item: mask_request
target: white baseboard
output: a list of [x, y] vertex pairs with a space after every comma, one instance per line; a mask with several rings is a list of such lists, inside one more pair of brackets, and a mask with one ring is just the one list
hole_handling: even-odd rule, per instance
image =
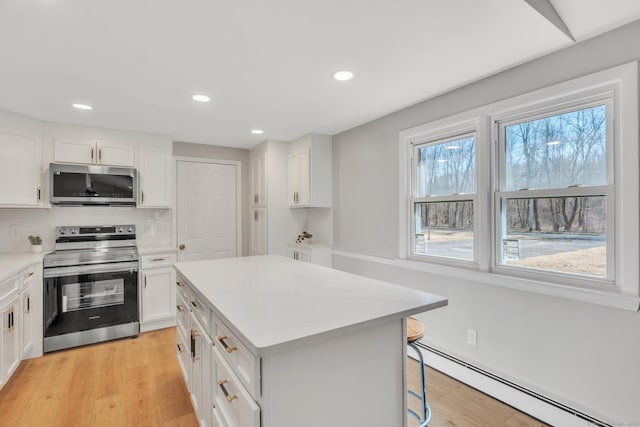
[[158, 320], [145, 322], [140, 324], [140, 333], [144, 332], [176, 326], [176, 317], [171, 318]]
[[575, 415], [570, 412], [504, 383], [424, 348], [420, 347], [424, 358], [425, 364], [449, 376], [478, 390], [552, 426], [576, 427], [607, 425], [597, 420], [589, 421]]

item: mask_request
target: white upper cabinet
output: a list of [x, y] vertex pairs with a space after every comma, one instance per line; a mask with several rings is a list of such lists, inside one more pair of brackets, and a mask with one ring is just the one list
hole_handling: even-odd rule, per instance
[[250, 161], [251, 189], [251, 206], [265, 206], [267, 203], [267, 168], [266, 153], [262, 152], [259, 156], [252, 157]]
[[39, 140], [35, 137], [16, 134], [10, 132], [0, 131], [0, 174], [0, 206], [38, 206], [41, 194], [41, 149]]
[[134, 166], [135, 162], [134, 148], [133, 144], [129, 145], [114, 144], [106, 141], [101, 141], [89, 139], [70, 140], [66, 139], [56, 139], [54, 143], [54, 162], [72, 163], [93, 164], [120, 166]]
[[138, 165], [140, 194], [139, 196], [138, 207], [153, 208], [167, 208], [171, 206], [171, 157], [172, 156], [170, 148], [158, 147], [141, 147], [139, 154], [139, 167]]
[[267, 233], [268, 231], [267, 226], [267, 208], [259, 208], [251, 209], [251, 236], [250, 255], [265, 255], [268, 253], [267, 244]]
[[291, 142], [288, 161], [288, 201], [289, 207], [332, 207], [332, 140], [329, 135], [310, 134]]

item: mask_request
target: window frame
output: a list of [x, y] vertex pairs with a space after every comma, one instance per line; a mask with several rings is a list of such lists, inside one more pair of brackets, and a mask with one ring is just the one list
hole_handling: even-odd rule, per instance
[[[408, 217], [409, 231], [407, 253], [407, 258], [418, 261], [428, 261], [441, 264], [470, 268], [478, 268], [478, 255], [479, 246], [477, 237], [478, 227], [476, 219], [478, 198], [478, 124], [477, 120], [461, 122], [443, 128], [426, 130], [413, 135], [408, 143], [410, 153], [409, 166], [410, 170], [409, 185], [410, 191], [409, 196]], [[469, 201], [474, 205], [473, 234], [473, 259], [469, 260], [430, 254], [418, 254], [414, 253], [415, 245], [415, 207], [417, 203], [433, 203], [460, 202]], [[432, 195], [420, 197], [417, 196], [418, 173], [417, 152], [420, 147], [441, 144], [471, 136], [474, 138], [474, 171], [475, 191], [471, 193], [444, 195]]]
[[[615, 278], [615, 268], [614, 264], [616, 248], [615, 205], [615, 164], [614, 160], [615, 146], [614, 120], [615, 114], [615, 94], [611, 89], [601, 93], [591, 94], [587, 96], [571, 95], [565, 100], [556, 100], [520, 109], [514, 114], [505, 113], [490, 117], [492, 132], [493, 157], [496, 163], [492, 192], [493, 196], [493, 207], [492, 216], [494, 220], [493, 253], [491, 270], [498, 273], [532, 279], [544, 278], [557, 283], [596, 288], [614, 288]], [[606, 196], [606, 224], [607, 229], [606, 250], [606, 277], [601, 277], [543, 269], [527, 268], [529, 267], [502, 264], [502, 241], [506, 231], [503, 213], [508, 199], [519, 199], [565, 197], [572, 196]], [[601, 105], [606, 107], [606, 184], [594, 186], [536, 189], [506, 190], [506, 173], [505, 166], [506, 140], [505, 131], [507, 126], [559, 115]]]
[[[398, 258], [394, 260], [380, 259], [384, 263], [390, 263], [399, 267], [471, 282], [632, 311], [640, 310], [640, 264], [637, 259], [640, 248], [640, 168], [640, 119], [638, 61], [628, 63], [530, 91], [515, 96], [457, 113], [440, 112], [439, 118], [401, 131], [398, 135]], [[495, 268], [497, 237], [495, 195], [497, 188], [497, 169], [495, 121], [525, 115], [544, 114], [545, 109], [556, 110], [593, 99], [602, 99], [603, 94], [613, 94], [613, 126], [608, 126], [607, 132], [613, 131], [613, 150], [607, 149], [607, 161], [613, 161], [615, 168], [608, 168], [608, 173], [612, 173], [615, 189], [611, 189], [615, 197], [608, 197], [608, 203], [613, 203], [615, 212], [612, 219], [607, 210], [607, 221], [613, 220], [614, 230], [606, 230], [615, 249], [607, 254], [615, 254], [615, 260], [607, 260], [608, 267], [613, 269], [613, 286], [604, 284], [602, 280], [591, 281], [583, 276], [566, 278], [540, 269], [526, 275], [513, 274], [509, 268]], [[449, 262], [431, 257], [418, 259], [410, 257], [413, 231], [411, 205], [412, 143], [421, 138], [446, 137], [447, 132], [466, 125], [476, 125], [476, 201], [474, 205], [474, 252], [477, 264]]]

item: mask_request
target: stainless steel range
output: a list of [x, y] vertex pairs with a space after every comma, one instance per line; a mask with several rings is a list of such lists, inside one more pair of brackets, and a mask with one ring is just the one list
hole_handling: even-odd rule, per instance
[[74, 226], [56, 227], [56, 237], [55, 252], [44, 256], [44, 352], [52, 351], [129, 336], [137, 336], [139, 332], [138, 293], [138, 254], [136, 246], [135, 225], [117, 225], [113, 226]]

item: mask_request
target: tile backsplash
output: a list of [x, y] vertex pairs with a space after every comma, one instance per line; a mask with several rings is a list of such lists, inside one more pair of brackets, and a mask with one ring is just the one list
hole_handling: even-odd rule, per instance
[[54, 249], [55, 239], [54, 234], [55, 226], [135, 224], [137, 229], [137, 240], [139, 246], [151, 246], [166, 247], [171, 245], [172, 210], [168, 209], [138, 209], [130, 207], [60, 207], [54, 206], [47, 209], [0, 209], [0, 253], [30, 251], [30, 245], [27, 239], [29, 235], [39, 235], [43, 241], [43, 250], [48, 251]]

